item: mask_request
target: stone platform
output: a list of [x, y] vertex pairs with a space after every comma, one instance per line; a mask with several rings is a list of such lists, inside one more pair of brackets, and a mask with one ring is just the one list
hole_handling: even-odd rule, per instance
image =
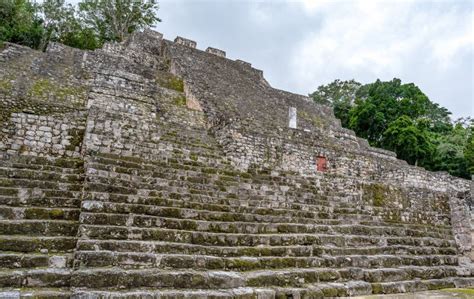
[[330, 108], [315, 104], [307, 97], [272, 88], [264, 78], [263, 72], [242, 61], [226, 59], [224, 51], [212, 47], [207, 51], [197, 50], [195, 42], [182, 38], [170, 42], [157, 32], [147, 31], [132, 35], [125, 43], [108, 45], [97, 51], [83, 51], [52, 43], [45, 53], [6, 43], [0, 51], [0, 292], [11, 296], [65, 298], [315, 298], [423, 291], [472, 286], [474, 281], [469, 255], [472, 248], [470, 217], [466, 204], [471, 197], [469, 181], [407, 165], [390, 152], [375, 148], [342, 127]]

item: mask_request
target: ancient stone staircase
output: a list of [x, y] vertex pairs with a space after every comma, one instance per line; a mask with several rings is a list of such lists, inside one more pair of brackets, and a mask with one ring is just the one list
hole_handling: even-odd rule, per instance
[[[402, 205], [380, 205], [380, 197], [410, 196], [415, 193], [413, 189], [391, 186], [388, 190], [395, 194], [379, 193], [380, 182], [372, 179], [325, 173], [307, 175], [284, 169], [257, 167], [242, 170], [235, 167], [209, 125], [206, 112], [188, 109], [182, 80], [171, 74], [169, 62], [153, 55], [137, 62], [139, 55], [118, 47], [87, 53], [81, 62], [87, 73], [88, 98], [86, 126], [78, 158], [7, 155], [0, 165], [0, 297], [103, 298], [200, 298], [204, 297], [227, 298], [315, 298], [415, 291], [472, 285], [473, 277], [461, 277], [459, 269], [459, 253], [451, 227], [449, 211], [439, 206], [410, 212]], [[425, 196], [442, 205], [444, 195], [426, 189]]]
[[76, 243], [80, 202], [82, 191], [83, 169], [81, 160], [60, 158], [54, 159], [26, 156], [21, 156], [3, 160], [0, 169], [0, 287], [60, 287], [69, 286], [69, 282], [74, 248]]

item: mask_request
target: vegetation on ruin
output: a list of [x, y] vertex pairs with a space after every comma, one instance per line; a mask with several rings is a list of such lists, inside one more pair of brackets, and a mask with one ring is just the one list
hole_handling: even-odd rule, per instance
[[127, 36], [135, 31], [149, 27], [161, 21], [157, 16], [158, 4], [156, 0], [82, 0], [76, 5], [66, 4], [65, 0], [45, 0], [39, 4], [30, 0], [0, 0], [0, 43], [7, 41], [27, 46], [36, 49], [45, 50], [49, 42], [58, 42], [72, 47], [84, 49], [93, 49], [101, 47], [105, 42], [118, 41], [124, 40]]
[[344, 127], [354, 130], [357, 136], [367, 139], [371, 145], [396, 152], [398, 157], [413, 165], [417, 165], [433, 171], [446, 171], [458, 177], [469, 178], [474, 172], [474, 121], [469, 118], [462, 118], [455, 120], [450, 119], [451, 113], [445, 108], [433, 102], [413, 83], [402, 84], [401, 79], [395, 79], [385, 82], [378, 80], [373, 83], [363, 85], [353, 80], [347, 81], [336, 80], [330, 84], [319, 86], [317, 90], [310, 95], [315, 102], [332, 106], [336, 117], [340, 119]]

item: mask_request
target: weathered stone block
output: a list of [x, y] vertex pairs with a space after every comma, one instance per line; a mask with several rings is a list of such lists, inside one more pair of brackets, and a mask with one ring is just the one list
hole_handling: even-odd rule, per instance
[[226, 57], [226, 52], [222, 50], [216, 48], [208, 47], [206, 50], [206, 52], [213, 54], [217, 56], [224, 57]]

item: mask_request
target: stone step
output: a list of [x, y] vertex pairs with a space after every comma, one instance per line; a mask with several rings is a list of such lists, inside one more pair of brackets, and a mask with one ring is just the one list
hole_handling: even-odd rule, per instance
[[[338, 209], [322, 207], [317, 211], [318, 206], [314, 207], [313, 211], [309, 211], [289, 208], [273, 206], [267, 207], [258, 207], [248, 206], [244, 204], [240, 205], [233, 204], [227, 205], [212, 204], [212, 202], [205, 204], [189, 200], [187, 194], [172, 193], [166, 197], [174, 200], [164, 200], [160, 197], [148, 201], [147, 204], [140, 204], [132, 199], [133, 203], [112, 202], [105, 198], [108, 201], [89, 201], [92, 202], [100, 202], [113, 210], [110, 211], [128, 209], [134, 210], [139, 209], [144, 211], [151, 210], [157, 206], [165, 208], [170, 208], [184, 210], [190, 209], [205, 213], [225, 213], [232, 218], [234, 214], [241, 214], [247, 216], [236, 216], [243, 219], [249, 215], [253, 215], [256, 217], [291, 217], [295, 219], [299, 219], [306, 223], [307, 219], [338, 219], [350, 224], [350, 220], [371, 221], [376, 220], [379, 218], [361, 213], [356, 209]], [[127, 187], [120, 187], [93, 183], [95, 184], [86, 184], [86, 189], [90, 188], [106, 193], [106, 190], [112, 190], [123, 191]], [[132, 192], [128, 194], [119, 193], [124, 195], [130, 198], [136, 198], [141, 195], [133, 193], [129, 188], [124, 192]], [[141, 189], [135, 193], [148, 193], [149, 189], [145, 190]], [[227, 199], [232, 200], [229, 196]]]
[[[307, 284], [299, 288], [286, 288], [282, 287], [270, 288], [275, 291], [274, 298], [327, 298], [361, 296], [376, 294], [383, 294], [398, 293], [405, 298], [401, 293], [408, 293], [447, 288], [451, 288], [456, 286], [456, 278], [450, 276], [449, 278], [422, 280], [419, 279], [413, 280], [382, 283], [370, 283], [363, 281], [354, 281], [344, 282]], [[419, 294], [419, 298], [424, 298], [424, 294]], [[366, 298], [372, 298], [371, 295]], [[379, 298], [374, 296], [374, 298]]]
[[260, 298], [323, 298], [361, 296], [374, 294], [385, 289], [388, 294], [392, 289], [396, 293], [416, 292], [437, 289], [457, 287], [461, 287], [457, 278], [445, 278], [443, 279], [421, 280], [416, 280], [385, 283], [377, 283], [371, 284], [364, 281], [336, 282], [305, 284], [303, 288], [291, 287], [270, 287], [264, 288], [260, 287], [256, 288], [248, 287], [221, 289], [170, 289], [162, 288], [158, 289], [140, 288], [131, 288], [126, 290], [102, 289], [75, 289], [72, 291], [68, 288], [32, 288], [10, 289], [0, 289], [0, 298], [54, 298], [58, 299], [75, 298], [83, 299], [90, 298], [103, 298], [116, 299], [131, 298], [135, 299], [142, 298], [164, 299], [187, 298], [193, 299], [202, 298], [237, 299]]
[[56, 189], [49, 189], [27, 188], [21, 188], [23, 187], [15, 188], [10, 188], [0, 187], [0, 197], [8, 197], [17, 196], [22, 199], [29, 200], [29, 198], [43, 197], [55, 197], [76, 198], [80, 198], [82, 194], [82, 190], [72, 191]]
[[[190, 175], [194, 174], [202, 176], [211, 176], [217, 174], [233, 177], [240, 177], [243, 182], [257, 184], [275, 185], [278, 189], [281, 184], [298, 184], [298, 190], [306, 190], [313, 192], [320, 190], [312, 181], [306, 180], [302, 181], [299, 177], [277, 177], [266, 175], [254, 175], [247, 172], [241, 172], [231, 168], [218, 168], [192, 160], [184, 160], [180, 158], [174, 158], [166, 157], [152, 161], [138, 158], [101, 154], [90, 158], [89, 162], [101, 167], [105, 170], [111, 170], [116, 169], [117, 172], [129, 173], [131, 169], [137, 174], [143, 174], [147, 176], [151, 173], [157, 172], [160, 173], [164, 169], [174, 172], [183, 171]], [[115, 168], [110, 167], [115, 166]]]
[[38, 170], [28, 169], [10, 168], [6, 167], [0, 167], [0, 178], [26, 179], [33, 180], [54, 181], [58, 182], [77, 183], [81, 183], [84, 178], [82, 174], [71, 174], [59, 172]]
[[2, 167], [12, 168], [27, 169], [43, 171], [51, 171], [60, 173], [77, 174], [82, 172], [83, 168], [83, 161], [80, 159], [50, 158], [31, 156], [25, 156], [21, 155], [19, 156], [15, 156], [10, 159], [4, 160], [2, 162]]
[[311, 233], [342, 234], [372, 236], [404, 236], [413, 238], [420, 237], [430, 237], [436, 239], [453, 239], [435, 232], [428, 233], [423, 231], [418, 231], [401, 227], [392, 227], [386, 226], [382, 227], [353, 224], [348, 225], [342, 224], [333, 225], [311, 224], [283, 223], [262, 223], [207, 221], [188, 219], [180, 219], [164, 217], [132, 214], [91, 213], [86, 212], [82, 212], [80, 219], [81, 224], [102, 225], [127, 226], [148, 228], [156, 227], [181, 230], [191, 230], [205, 232], [232, 233], [256, 234], [263, 233]]
[[91, 201], [85, 200], [81, 203], [83, 212], [98, 213], [129, 214], [136, 214], [174, 218], [192, 219], [196, 220], [230, 222], [247, 222], [286, 223], [313, 224], [315, 219], [325, 219], [346, 220], [345, 224], [349, 220], [365, 221], [370, 220], [375, 220], [371, 217], [363, 217], [357, 214], [336, 214], [322, 213], [316, 214], [300, 213], [289, 210], [286, 215], [272, 215], [270, 210], [265, 214], [229, 212], [225, 212], [204, 210], [197, 210], [185, 208], [147, 205], [133, 204], [127, 204], [99, 201]]
[[70, 285], [71, 271], [70, 269], [64, 269], [46, 268], [44, 269], [13, 270], [0, 270], [0, 287], [4, 288], [7, 287], [12, 288], [35, 287], [66, 287]]
[[247, 272], [244, 274], [246, 279], [246, 285], [255, 287], [270, 286], [284, 286], [303, 287], [308, 284], [330, 281], [338, 282], [351, 281], [365, 281], [370, 283], [379, 282], [389, 282], [420, 279], [423, 280], [446, 278], [456, 276], [456, 267], [449, 266], [429, 267], [406, 266], [398, 268], [366, 269], [358, 268], [334, 269], [328, 268], [306, 269], [300, 269], [296, 268], [292, 269], [274, 270], [264, 270]]
[[13, 235], [0, 235], [0, 251], [19, 252], [26, 252], [24, 253], [33, 252], [47, 252], [52, 253], [59, 252], [72, 251], [75, 247], [77, 239], [76, 237], [57, 236], [35, 236]]
[[251, 257], [247, 256], [237, 257], [220, 257], [200, 255], [164, 254], [129, 252], [95, 251], [80, 251], [75, 253], [75, 266], [81, 268], [106, 267], [117, 267], [129, 269], [142, 268], [180, 269], [211, 270], [246, 271], [265, 269], [298, 268], [343, 268], [347, 267], [372, 268], [397, 267], [404, 266], [435, 266], [446, 265], [457, 266], [458, 260], [455, 256], [444, 256], [440, 255], [432, 256], [383, 255], [369, 256], [359, 255], [337, 256], [330, 256], [324, 255], [320, 257], [287, 257], [283, 256], [263, 257]]
[[0, 269], [5, 268], [15, 269], [24, 268], [36, 268], [40, 267], [61, 268], [66, 268], [72, 266], [72, 255], [61, 255], [35, 254], [9, 253], [0, 253]]
[[153, 171], [147, 171], [147, 174], [137, 175], [136, 171], [125, 171], [119, 174], [120, 170], [116, 167], [111, 166], [103, 167], [103, 165], [91, 164], [89, 170], [88, 177], [91, 182], [104, 183], [108, 183], [113, 179], [114, 184], [121, 185], [125, 184], [133, 178], [134, 182], [133, 187], [144, 189], [150, 188], [156, 190], [157, 186], [164, 192], [171, 186], [185, 193], [185, 191], [190, 189], [203, 190], [218, 190], [224, 196], [232, 195], [233, 199], [239, 199], [257, 203], [263, 206], [274, 205], [283, 201], [298, 204], [305, 208], [311, 207], [312, 204], [320, 204], [324, 206], [338, 206], [342, 208], [359, 207], [360, 211], [360, 205], [353, 203], [342, 202], [338, 200], [334, 201], [329, 201], [328, 196], [320, 196], [319, 194], [311, 193], [300, 188], [296, 191], [288, 190], [253, 190], [248, 190], [252, 185], [244, 182], [230, 181], [227, 176], [218, 177], [216, 174], [210, 175], [196, 172], [189, 176], [190, 171], [183, 171], [184, 174], [174, 175], [172, 170], [168, 168], [163, 168], [160, 172], [158, 168]]
[[[130, 186], [130, 179], [128, 178], [121, 179], [116, 177], [112, 180], [109, 178], [96, 175], [89, 179], [95, 183], [88, 184], [88, 190], [97, 191], [101, 191], [105, 188], [110, 191], [114, 191], [119, 193], [126, 189], [128, 193], [133, 193], [133, 188], [142, 190], [145, 189], [151, 190], [156, 189], [156, 185], [162, 190], [170, 189], [170, 186], [181, 188], [189, 188], [205, 190], [204, 193], [209, 195], [209, 184], [213, 182], [206, 182], [206, 179], [201, 178], [191, 181], [188, 177], [186, 181], [181, 177], [162, 182], [161, 180], [148, 177], [146, 183], [135, 183]], [[389, 211], [385, 209], [377, 208], [363, 209], [359, 208], [333, 207], [331, 210], [338, 213], [345, 214], [355, 214], [360, 215], [355, 219], [359, 219], [365, 215], [371, 215], [392, 221], [392, 217], [396, 214], [392, 209]], [[213, 195], [216, 196], [232, 198], [238, 198], [242, 197], [242, 192], [234, 193], [230, 193], [225, 191], [223, 192], [214, 192]], [[403, 217], [410, 219], [415, 219], [413, 221], [418, 222], [419, 214], [421, 213], [403, 213]], [[448, 215], [437, 215], [439, 219], [442, 216], [448, 219]], [[125, 185], [132, 188], [132, 189], [121, 187]], [[110, 183], [113, 183], [115, 186], [111, 188]], [[288, 198], [288, 194], [281, 198]], [[136, 176], [133, 181], [137, 181]], [[431, 215], [431, 213], [426, 213], [426, 215]]]
[[466, 279], [454, 277], [449, 277], [447, 278], [436, 279], [422, 280], [408, 280], [404, 281], [384, 282], [379, 282], [371, 284], [373, 294], [381, 294], [404, 293], [411, 293], [424, 291], [461, 287], [470, 287], [474, 286], [474, 278]]
[[[277, 298], [275, 290], [268, 288], [253, 288], [246, 287], [242, 288], [216, 289], [209, 290], [189, 289], [136, 289], [134, 288], [125, 290], [97, 289], [79, 289], [74, 291], [74, 298], [84, 299], [89, 298], [108, 298], [112, 299], [125, 298], [130, 298], [137, 299], [141, 298], [160, 299], [170, 299], [183, 298], [196, 299], [200, 298], [231, 299], [268, 298]], [[289, 297], [280, 297], [284, 299]]]
[[78, 191], [82, 190], [82, 184], [73, 183], [69, 183], [54, 181], [46, 181], [41, 178], [37, 179], [30, 179], [8, 178], [0, 178], [0, 186], [4, 187], [13, 188], [24, 188], [33, 189], [31, 188], [48, 189], [62, 190], [73, 191]]
[[124, 240], [78, 239], [77, 244], [77, 251], [95, 251], [131, 252], [142, 253], [201, 255], [223, 257], [238, 257], [242, 256], [259, 257], [277, 256], [284, 257], [305, 257], [329, 255], [335, 256], [354, 255], [413, 255], [417, 256], [432, 255], [456, 255], [458, 250], [454, 247], [445, 247], [441, 248], [432, 246], [425, 246], [421, 247], [406, 245], [376, 246], [355, 247], [347, 246], [343, 248], [338, 248], [328, 245], [315, 245], [317, 244], [303, 245], [271, 246], [231, 246], [203, 245], [172, 242], [154, 241]]
[[[194, 150], [191, 147], [189, 156], [186, 156], [185, 158], [173, 156], [172, 150], [165, 144], [159, 143], [151, 148], [146, 146], [140, 142], [140, 149], [135, 151], [141, 152], [140, 156], [123, 155], [119, 156], [115, 154], [101, 153], [90, 157], [90, 161], [106, 165], [114, 165], [132, 169], [136, 168], [141, 169], [146, 169], [154, 165], [163, 166], [167, 165], [171, 168], [176, 169], [184, 169], [186, 170], [202, 168], [213, 168], [226, 169], [229, 171], [235, 171], [228, 160], [228, 159], [208, 151], [204, 156], [201, 149]], [[136, 148], [138, 141], [130, 141]], [[97, 137], [107, 140], [107, 136]], [[201, 152], [201, 156], [197, 154]]]
[[33, 236], [37, 235], [46, 236], [76, 236], [78, 227], [78, 221], [58, 220], [46, 220], [42, 219], [40, 220], [0, 220], [0, 235], [18, 235]]
[[73, 294], [69, 288], [27, 288], [24, 287], [20, 288], [0, 288], [0, 298], [10, 299], [33, 298], [39, 298], [60, 299], [67, 299], [72, 298]]
[[110, 288], [126, 289], [140, 287], [146, 287], [158, 289], [162, 288], [185, 289], [183, 288], [198, 289], [211, 289], [222, 288], [226, 289], [240, 287], [244, 286], [245, 282], [242, 276], [234, 272], [214, 271], [205, 271], [207, 272], [189, 270], [185, 271], [168, 271], [153, 269], [127, 270], [116, 268], [98, 268], [94, 269], [81, 269], [74, 271], [71, 280], [71, 285], [81, 288]]
[[[151, 205], [129, 204], [99, 201], [92, 201], [84, 200], [82, 203], [82, 211], [90, 213], [133, 214], [171, 218], [176, 218], [208, 221], [229, 222], [273, 223], [315, 224], [313, 219], [327, 219], [346, 220], [338, 223], [353, 223], [356, 221], [379, 220], [374, 217], [364, 217], [356, 213], [350, 214], [346, 214], [314, 213], [289, 210], [282, 215], [272, 215], [272, 209], [262, 211], [266, 212], [262, 214], [252, 213], [243, 213], [242, 210], [234, 212], [227, 212], [203, 210], [198, 210], [194, 208], [185, 208]], [[415, 230], [406, 230], [407, 234], [417, 236], [421, 234]], [[448, 236], [452, 239], [450, 235], [443, 235], [444, 237]], [[424, 235], [432, 235], [429, 232]], [[349, 220], [353, 222], [346, 222]]]
[[283, 234], [256, 234], [218, 233], [156, 228], [147, 228], [95, 225], [89, 225], [81, 224], [79, 228], [79, 234], [82, 238], [101, 239], [124, 240], [149, 240], [173, 242], [203, 245], [234, 246], [251, 246], [268, 245], [273, 246], [296, 245], [318, 245], [323, 244], [337, 247], [354, 246], [370, 246], [399, 245], [422, 246], [450, 247], [455, 246], [455, 242], [429, 238], [384, 237], [376, 236], [369, 236], [333, 234], [305, 234], [301, 233]]
[[[338, 220], [327, 222], [336, 224], [345, 223], [351, 223], [350, 214], [359, 214], [360, 209], [354, 208], [347, 208], [341, 209], [331, 206], [320, 205], [319, 203], [302, 205], [297, 203], [282, 201], [265, 201], [262, 206], [258, 200], [245, 200], [222, 198], [218, 198], [187, 193], [168, 193], [152, 191], [147, 194], [139, 195], [113, 194], [97, 192], [88, 192], [85, 196], [84, 200], [102, 201], [104, 198], [108, 202], [159, 206], [211, 211], [222, 212], [268, 215], [268, 214], [284, 216], [293, 213], [296, 217], [300, 215], [309, 215], [310, 218], [315, 219], [329, 215], [340, 214], [349, 215]], [[370, 225], [373, 223], [378, 226], [382, 225], [387, 226], [397, 226], [400, 228], [406, 228], [409, 235], [415, 235], [420, 232], [425, 235], [431, 235], [431, 233], [436, 233], [451, 238], [452, 232], [450, 227], [443, 228], [439, 226], [435, 227], [431, 226], [416, 224], [396, 224], [393, 222], [383, 224], [381, 221], [360, 221]]]
[[[169, 152], [168, 156], [164, 151], [162, 156], [157, 156], [157, 158], [152, 160], [138, 157], [129, 156], [101, 153], [93, 156], [88, 159], [89, 162], [93, 162], [98, 164], [119, 166], [123, 169], [154, 170], [154, 167], [165, 167], [167, 166], [172, 169], [192, 170], [197, 171], [203, 169], [217, 169], [235, 172], [234, 168], [230, 166], [226, 158], [220, 157], [216, 159], [224, 165], [217, 165], [223, 168], [219, 168], [210, 163], [205, 163], [197, 161], [200, 158], [194, 152], [190, 151], [189, 159], [172, 156], [173, 151], [165, 150]], [[193, 154], [197, 156], [193, 158]]]
[[341, 196], [347, 199], [347, 193], [336, 192], [328, 190], [321, 191], [321, 186], [317, 188], [311, 185], [306, 187], [299, 184], [294, 185], [294, 182], [274, 182], [275, 178], [269, 176], [269, 181], [261, 181], [261, 179], [252, 179], [251, 175], [247, 173], [243, 173], [232, 170], [221, 170], [216, 168], [195, 166], [189, 167], [185, 162], [181, 163], [171, 163], [167, 161], [153, 164], [143, 161], [131, 163], [122, 160], [119, 162], [113, 159], [107, 159], [107, 161], [92, 161], [93, 168], [108, 171], [102, 176], [108, 176], [107, 172], [111, 171], [114, 172], [114, 177], [119, 177], [117, 173], [123, 174], [126, 179], [129, 175], [149, 177], [163, 177], [163, 173], [177, 174], [172, 179], [182, 179], [188, 177], [206, 178], [208, 180], [215, 181], [218, 176], [223, 179], [219, 181], [215, 183], [223, 182], [227, 185], [231, 184], [235, 189], [236, 185], [236, 180], [232, 177], [238, 177], [241, 186], [238, 190], [240, 196], [265, 196], [279, 194], [283, 194], [287, 196], [293, 196], [310, 198], [316, 196], [320, 198], [331, 196]]
[[17, 207], [24, 207], [26, 208], [33, 207], [54, 208], [52, 209], [62, 208], [80, 208], [81, 198], [79, 197], [74, 198], [62, 197], [44, 197], [42, 193], [34, 190], [28, 190], [24, 193], [19, 193], [25, 196], [18, 196], [18, 194], [11, 196], [0, 196], [0, 205], [4, 206]]
[[412, 223], [402, 223], [392, 222], [372, 221], [360, 221], [359, 225], [378, 226], [384, 226], [397, 227], [417, 230], [429, 232], [429, 231], [434, 232], [436, 232], [442, 235], [449, 236], [453, 235], [452, 234], [452, 229], [450, 226], [436, 225], [432, 225]]
[[269, 197], [263, 196], [254, 196], [247, 198], [241, 198], [216, 197], [212, 195], [200, 194], [200, 190], [188, 189], [172, 185], [167, 188], [167, 186], [157, 186], [152, 190], [140, 190], [140, 194], [134, 194], [134, 195], [115, 193], [105, 195], [103, 192], [89, 190], [85, 195], [88, 200], [100, 200], [106, 197], [108, 201], [122, 203], [131, 203], [149, 205], [153, 205], [157, 204], [171, 206], [177, 206], [184, 205], [189, 202], [192, 205], [197, 207], [202, 206], [211, 206], [213, 209], [225, 211], [233, 209], [233, 206], [246, 207], [291, 209], [305, 211], [317, 210], [330, 211], [336, 206], [351, 208], [353, 205], [342, 202], [317, 199], [315, 195], [314, 199], [302, 200], [296, 197], [282, 196]]
[[456, 268], [451, 266], [423, 267], [409, 266], [411, 267], [375, 269], [347, 268], [340, 269], [320, 268], [310, 268], [306, 269], [290, 268], [279, 270], [266, 270], [242, 272], [228, 271], [167, 270], [153, 269], [146, 269], [128, 270], [117, 268], [107, 268], [79, 269], [73, 272], [71, 282], [74, 287], [103, 288], [107, 287], [124, 289], [141, 287], [158, 288], [172, 288], [181, 289], [185, 288], [198, 289], [210, 289], [221, 288], [225, 289], [241, 287], [303, 287], [307, 284], [326, 282], [346, 282], [350, 280], [366, 281], [371, 283], [401, 281], [419, 279], [423, 280], [449, 278], [456, 275]]
[[[138, 148], [142, 150], [151, 149], [157, 150], [164, 149], [171, 152], [175, 148], [195, 152], [208, 153], [220, 160], [224, 157], [217, 154], [221, 152], [221, 146], [211, 137], [205, 134], [204, 128], [198, 127], [204, 131], [194, 135], [190, 132], [191, 126], [183, 128], [181, 125], [179, 134], [170, 131], [163, 127], [169, 125], [166, 120], [162, 120], [145, 115], [137, 121], [137, 114], [133, 114], [121, 112], [113, 112], [111, 118], [120, 118], [122, 126], [126, 126], [128, 130], [122, 130], [120, 135], [112, 135], [110, 128], [104, 128], [100, 121], [98, 126], [91, 128], [90, 132], [94, 137], [103, 140], [109, 140], [113, 139], [123, 145], [132, 144], [136, 150]], [[184, 113], [179, 114], [185, 118], [189, 116], [191, 114]], [[107, 116], [107, 112], [100, 115], [101, 119]], [[135, 144], [134, 143], [138, 141], [143, 141], [143, 143]], [[161, 107], [166, 109], [166, 104]], [[190, 124], [185, 119], [184, 123]], [[174, 111], [179, 112], [175, 108]]]
[[0, 220], [8, 219], [11, 220], [42, 219], [61, 220], [78, 220], [80, 211], [78, 208], [65, 208], [61, 207], [53, 208], [38, 206], [16, 207], [8, 206], [4, 205], [0, 205]]

